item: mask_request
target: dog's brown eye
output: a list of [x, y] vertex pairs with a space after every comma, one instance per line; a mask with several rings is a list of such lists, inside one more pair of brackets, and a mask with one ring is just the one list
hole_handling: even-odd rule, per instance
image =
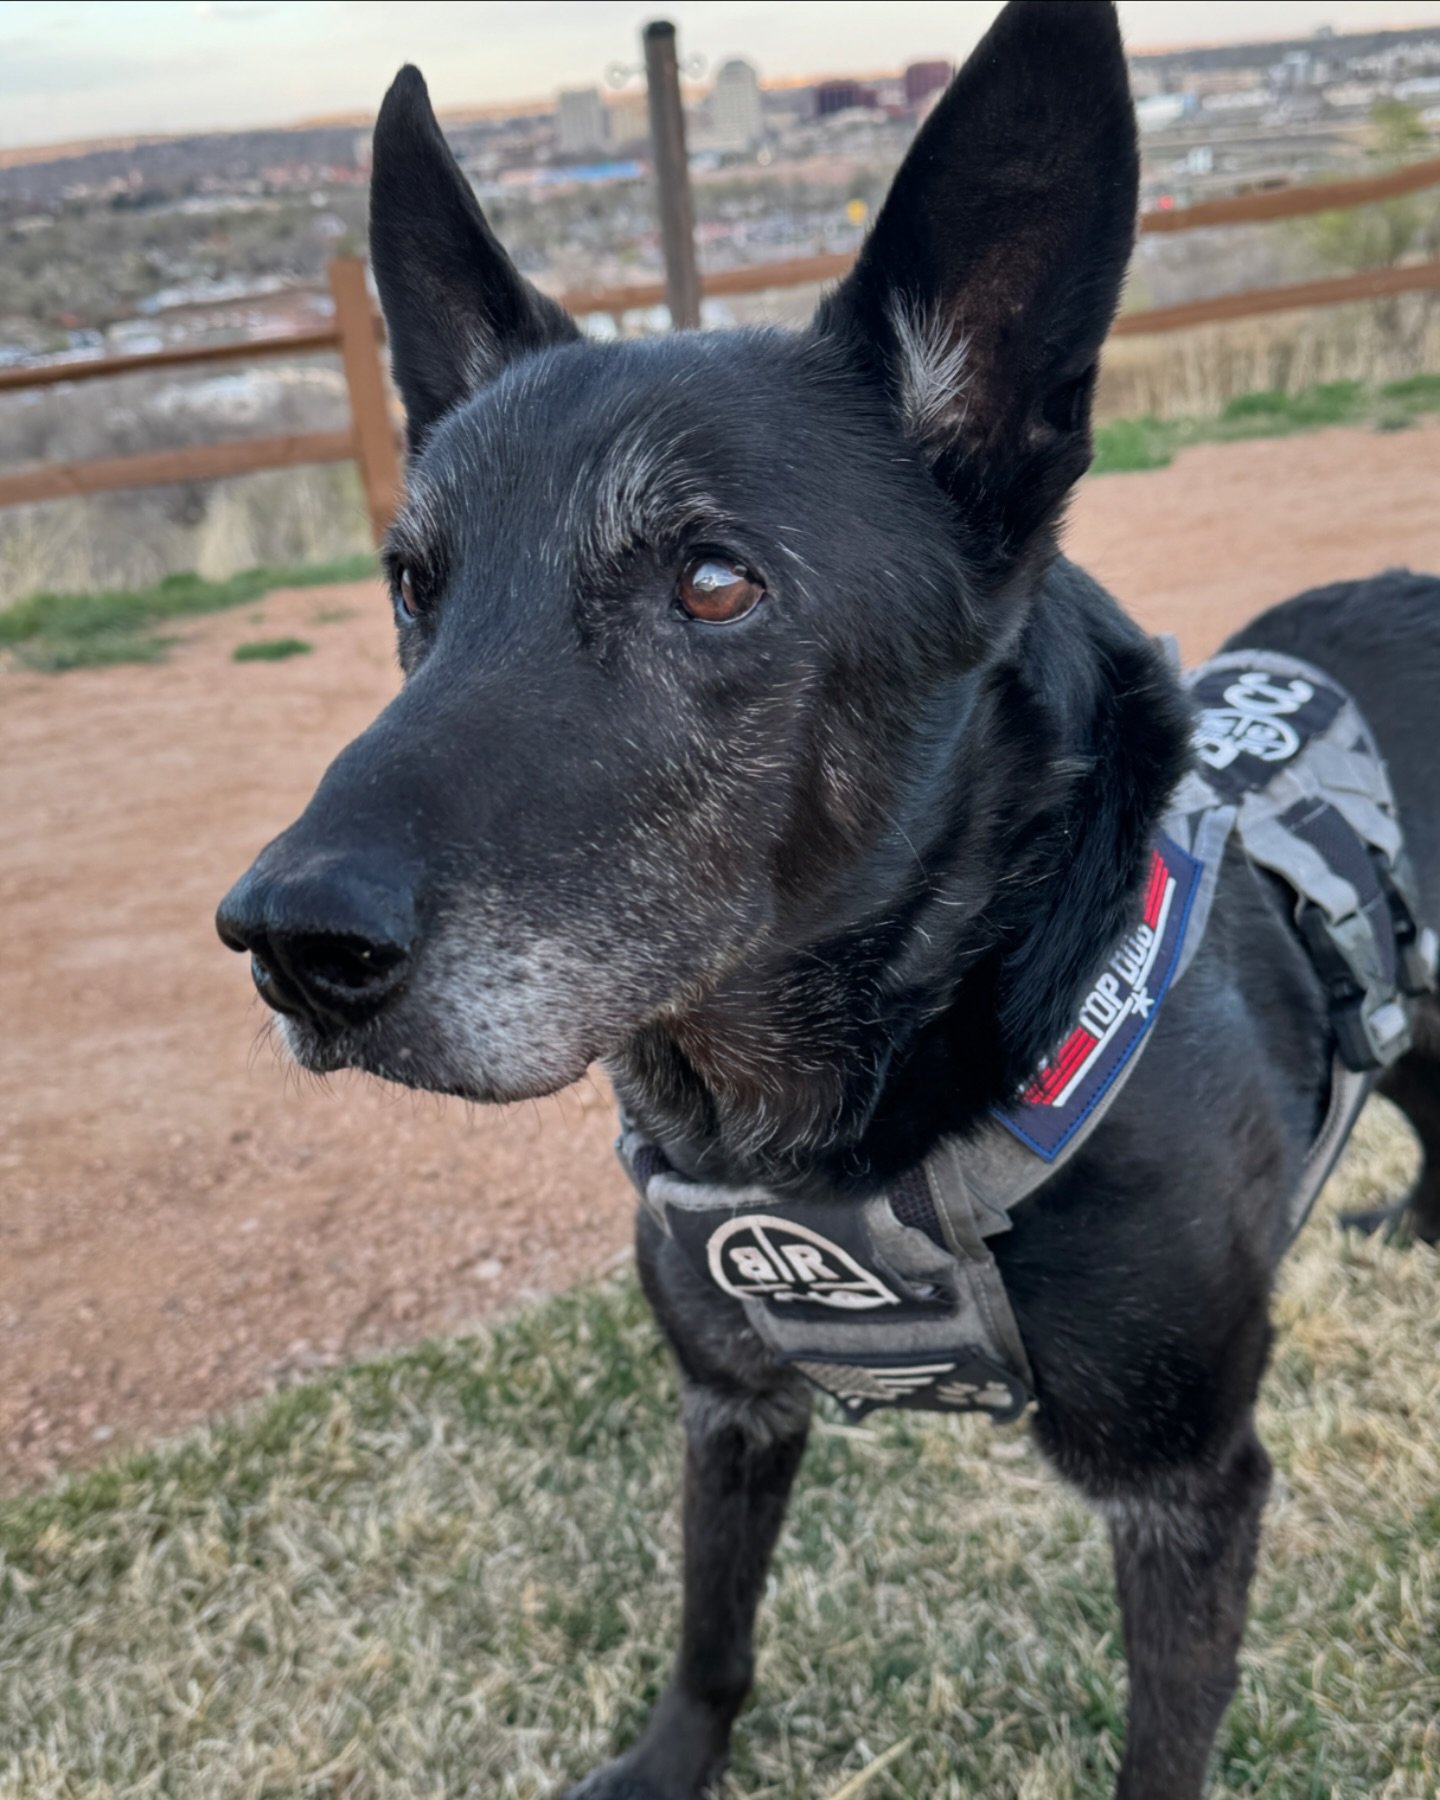
[[413, 577], [408, 567], [400, 570], [396, 584], [396, 603], [398, 609], [406, 619], [414, 619], [417, 611]]
[[677, 597], [681, 606], [692, 618], [709, 623], [729, 623], [744, 617], [765, 597], [765, 587], [740, 566], [724, 558], [707, 556], [694, 558], [683, 569], [677, 587]]

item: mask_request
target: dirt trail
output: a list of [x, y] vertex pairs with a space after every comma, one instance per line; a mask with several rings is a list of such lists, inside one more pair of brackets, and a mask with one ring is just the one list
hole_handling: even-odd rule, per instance
[[[266, 1042], [241, 962], [220, 950], [209, 924], [216, 898], [262, 842], [295, 814], [334, 751], [367, 722], [396, 685], [386, 605], [370, 587], [276, 594], [256, 606], [195, 623], [168, 665], [45, 676], [0, 674], [0, 987], [6, 1028], [0, 1036], [0, 1486], [38, 1478], [116, 1444], [170, 1431], [299, 1374], [366, 1350], [461, 1326], [606, 1266], [626, 1251], [632, 1204], [612, 1155], [609, 1101], [598, 1078], [543, 1104], [486, 1114], [345, 1079], [322, 1089], [288, 1075]], [[1164, 472], [1091, 481], [1074, 508], [1068, 546], [1152, 628], [1177, 630], [1192, 657], [1262, 606], [1304, 586], [1400, 563], [1440, 570], [1440, 428], [1386, 437], [1342, 430], [1294, 440], [1196, 448]], [[278, 664], [230, 662], [237, 642], [292, 632], [313, 641], [315, 654]]]

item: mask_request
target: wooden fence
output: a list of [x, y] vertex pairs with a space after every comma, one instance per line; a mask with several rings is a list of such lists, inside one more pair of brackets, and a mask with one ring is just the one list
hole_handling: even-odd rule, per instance
[[352, 420], [348, 430], [249, 438], [70, 464], [54, 464], [0, 474], [0, 507], [115, 490], [238, 475], [266, 469], [354, 460], [358, 464], [367, 508], [378, 541], [394, 511], [401, 489], [401, 469], [379, 351], [380, 327], [369, 300], [364, 262], [344, 257], [330, 263], [329, 283], [334, 305], [334, 324], [326, 329], [226, 344], [166, 349], [150, 353], [0, 370], [0, 393], [174, 368], [338, 352], [342, 360]]
[[[390, 521], [401, 490], [401, 467], [380, 355], [383, 330], [370, 304], [363, 261], [342, 257], [329, 266], [335, 320], [330, 328], [272, 338], [0, 371], [0, 393], [170, 368], [339, 352], [351, 403], [349, 430], [242, 439], [179, 449], [0, 473], [0, 506], [253, 472], [262, 469], [354, 460], [359, 468], [365, 500], [377, 541]], [[1410, 292], [1440, 291], [1440, 260], [1232, 294], [1122, 315], [1113, 327], [1116, 336], [1163, 332], [1291, 310], [1367, 301]], [[1271, 222], [1369, 204], [1440, 186], [1440, 157], [1374, 176], [1267, 191], [1141, 214], [1140, 231], [1148, 234]], [[855, 260], [849, 252], [761, 264], [704, 276], [703, 292], [716, 297], [773, 291], [828, 281], [843, 275]], [[662, 282], [569, 292], [560, 297], [572, 312], [618, 314], [665, 303]]]

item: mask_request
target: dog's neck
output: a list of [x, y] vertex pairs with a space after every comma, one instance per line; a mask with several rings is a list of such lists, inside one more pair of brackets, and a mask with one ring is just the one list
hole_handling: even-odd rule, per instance
[[[861, 918], [799, 936], [791, 945], [770, 944], [688, 1010], [638, 1033], [608, 1065], [625, 1111], [685, 1172], [728, 1183], [755, 1182], [797, 1192], [876, 1185], [924, 1158], [939, 1137], [963, 1132], [1029, 1077], [1063, 1032], [1090, 977], [1125, 926], [1156, 824], [1187, 756], [1188, 712], [1162, 655], [1079, 570], [1059, 562], [1032, 599], [1030, 620], [1008, 653], [935, 697], [964, 727], [918, 734], [946, 749], [886, 838], [884, 879]], [[893, 855], [896, 833], [911, 862], [902, 875]]]

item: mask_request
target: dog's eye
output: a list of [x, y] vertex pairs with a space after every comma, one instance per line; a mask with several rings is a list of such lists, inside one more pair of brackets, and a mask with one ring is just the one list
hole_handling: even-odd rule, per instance
[[417, 613], [414, 578], [409, 568], [400, 568], [395, 584], [394, 601], [397, 610], [404, 619], [413, 620]]
[[392, 586], [392, 601], [398, 617], [404, 621], [409, 621], [415, 618], [417, 610], [413, 575], [408, 567], [402, 567], [394, 578]]
[[676, 597], [683, 610], [692, 618], [708, 623], [728, 623], [740, 619], [753, 610], [765, 596], [764, 586], [740, 565], [718, 556], [701, 556], [692, 559], [682, 570], [677, 586]]

